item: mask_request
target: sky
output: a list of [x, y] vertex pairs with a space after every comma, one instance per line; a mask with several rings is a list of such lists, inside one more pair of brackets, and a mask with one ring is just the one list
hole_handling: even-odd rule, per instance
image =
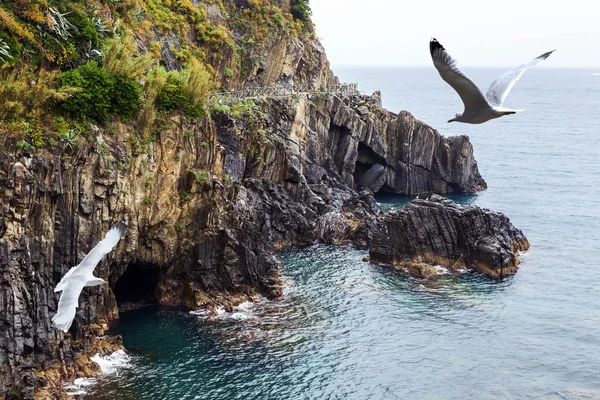
[[506, 0], [491, 2], [480, 0], [413, 0], [409, 1], [391, 0], [310, 0], [318, 36], [322, 41], [332, 66], [357, 65], [402, 66], [431, 66], [428, 44], [430, 37], [435, 37], [458, 62], [459, 66], [485, 66], [508, 67], [520, 65], [549, 50], [558, 50], [539, 67], [571, 67], [588, 68], [600, 70], [600, 0]]

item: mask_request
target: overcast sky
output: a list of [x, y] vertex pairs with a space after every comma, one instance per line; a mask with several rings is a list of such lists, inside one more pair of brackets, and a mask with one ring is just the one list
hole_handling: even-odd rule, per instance
[[437, 38], [461, 66], [516, 66], [552, 49], [558, 49], [541, 67], [582, 67], [600, 70], [600, 0], [548, 0], [544, 1], [522, 0], [506, 0], [491, 2], [480, 0], [310, 0], [318, 35], [325, 47], [329, 59], [333, 66], [352, 65], [397, 65], [412, 66], [431, 65], [428, 47], [430, 36]]

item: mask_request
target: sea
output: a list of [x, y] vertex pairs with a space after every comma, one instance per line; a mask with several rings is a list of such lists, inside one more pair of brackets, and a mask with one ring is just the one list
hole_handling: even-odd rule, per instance
[[[463, 108], [458, 95], [441, 79], [433, 67], [407, 68], [342, 67], [334, 69], [342, 82], [356, 82], [365, 93], [381, 90], [384, 106], [391, 111], [409, 110], [414, 116], [436, 128], [444, 136], [469, 135], [481, 173], [489, 188], [478, 194], [451, 196], [457, 203], [477, 205], [505, 213], [531, 242], [531, 249], [522, 255], [520, 268], [516, 275], [497, 281], [473, 272], [451, 273], [439, 268], [440, 278], [430, 281], [415, 279], [390, 269], [361, 261], [368, 251], [350, 246], [316, 246], [279, 251], [282, 277], [287, 281], [284, 300], [244, 303], [235, 310], [211, 316], [202, 311], [176, 310], [147, 306], [124, 311], [114, 333], [122, 335], [128, 354], [91, 385], [84, 385], [80, 397], [90, 399], [256, 399], [600, 399], [600, 106], [600, 77], [584, 69], [552, 69], [537, 67], [527, 71], [508, 96], [504, 106], [526, 111], [479, 125], [446, 122]], [[505, 69], [487, 68], [463, 68], [484, 91]], [[381, 208], [387, 212], [401, 208], [412, 198], [386, 196], [377, 198]]]

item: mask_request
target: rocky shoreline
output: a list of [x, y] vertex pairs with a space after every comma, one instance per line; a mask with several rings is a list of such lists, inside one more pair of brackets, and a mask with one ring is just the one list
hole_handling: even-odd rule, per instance
[[125, 350], [120, 336], [108, 335], [108, 326], [105, 322], [101, 321], [100, 322], [83, 327], [81, 337], [78, 341], [79, 348], [73, 363], [68, 364], [58, 360], [45, 369], [38, 370], [36, 376], [36, 383], [37, 389], [35, 393], [34, 398], [38, 400], [47, 399], [68, 399], [72, 398], [65, 389], [65, 382], [71, 382], [79, 378], [91, 378], [102, 373], [99, 365], [91, 359], [96, 356], [107, 356], [119, 350]]

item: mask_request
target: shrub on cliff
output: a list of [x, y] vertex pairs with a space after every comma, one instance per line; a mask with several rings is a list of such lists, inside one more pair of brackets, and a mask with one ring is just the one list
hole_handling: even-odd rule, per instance
[[137, 123], [138, 127], [141, 131], [143, 136], [147, 136], [150, 132], [152, 126], [156, 118], [156, 100], [163, 88], [166, 84], [168, 79], [167, 73], [163, 67], [157, 66], [149, 70], [144, 80], [143, 93], [144, 100], [140, 111], [138, 115]]
[[65, 100], [70, 96], [76, 94], [77, 90], [67, 85], [57, 85], [60, 71], [46, 71], [45, 69], [35, 70], [32, 66], [18, 69], [5, 67], [0, 70], [0, 79], [2, 83], [0, 87], [0, 120], [4, 121], [26, 119], [34, 120], [40, 118], [45, 113], [49, 112], [55, 104]]
[[148, 135], [156, 118], [156, 111], [169, 112], [176, 110], [187, 115], [195, 117], [205, 116], [208, 97], [216, 88], [212, 75], [202, 63], [193, 58], [183, 70], [166, 72], [163, 67], [154, 67], [150, 69], [144, 78], [143, 99], [142, 107], [139, 113], [137, 123], [144, 136]]
[[60, 79], [61, 86], [80, 87], [80, 91], [71, 95], [62, 103], [62, 108], [74, 117], [88, 117], [101, 122], [107, 120], [109, 112], [126, 118], [133, 118], [133, 113], [141, 104], [141, 86], [138, 82], [123, 75], [110, 76], [107, 71], [99, 66], [96, 61], [91, 61], [75, 69], [67, 72]]
[[112, 76], [116, 76], [120, 75], [130, 79], [138, 79], [145, 75], [148, 69], [153, 65], [157, 63], [152, 57], [150, 53], [140, 54], [134, 40], [130, 35], [123, 38], [117, 37], [106, 40], [102, 50], [103, 54], [102, 59], [102, 67]]
[[172, 71], [167, 74], [166, 82], [156, 99], [156, 108], [160, 111], [170, 112], [184, 103], [187, 95], [183, 80], [177, 71]]
[[133, 117], [134, 111], [140, 107], [141, 101], [142, 87], [137, 81], [130, 79], [122, 75], [118, 75], [113, 78], [113, 85], [110, 92], [111, 107], [109, 111], [126, 119], [130, 119]]
[[190, 116], [199, 117], [205, 115], [205, 108], [208, 101], [208, 97], [215, 91], [216, 85], [210, 72], [206, 69], [205, 65], [193, 57], [190, 62], [182, 72], [181, 76], [187, 90], [184, 108], [184, 112]]
[[205, 110], [208, 98], [214, 91], [216, 87], [212, 75], [201, 62], [193, 57], [188, 64], [181, 72], [177, 71], [170, 71], [167, 76], [166, 84], [162, 87], [156, 99], [156, 106], [158, 110], [168, 112], [177, 109], [189, 116], [196, 117], [201, 117], [205, 115]]
[[61, 86], [70, 86], [80, 88], [79, 92], [72, 95], [61, 105], [63, 109], [73, 116], [80, 117], [86, 116], [99, 121], [104, 121], [108, 119], [108, 112], [111, 107], [111, 103], [110, 92], [113, 85], [113, 81], [106, 71], [99, 66], [96, 61], [91, 61], [73, 70], [66, 72], [60, 80]]
[[70, 12], [66, 18], [75, 28], [72, 34], [74, 40], [78, 42], [89, 42], [92, 46], [97, 46], [99, 42], [99, 36], [94, 24], [91, 20], [84, 15], [78, 12]]

